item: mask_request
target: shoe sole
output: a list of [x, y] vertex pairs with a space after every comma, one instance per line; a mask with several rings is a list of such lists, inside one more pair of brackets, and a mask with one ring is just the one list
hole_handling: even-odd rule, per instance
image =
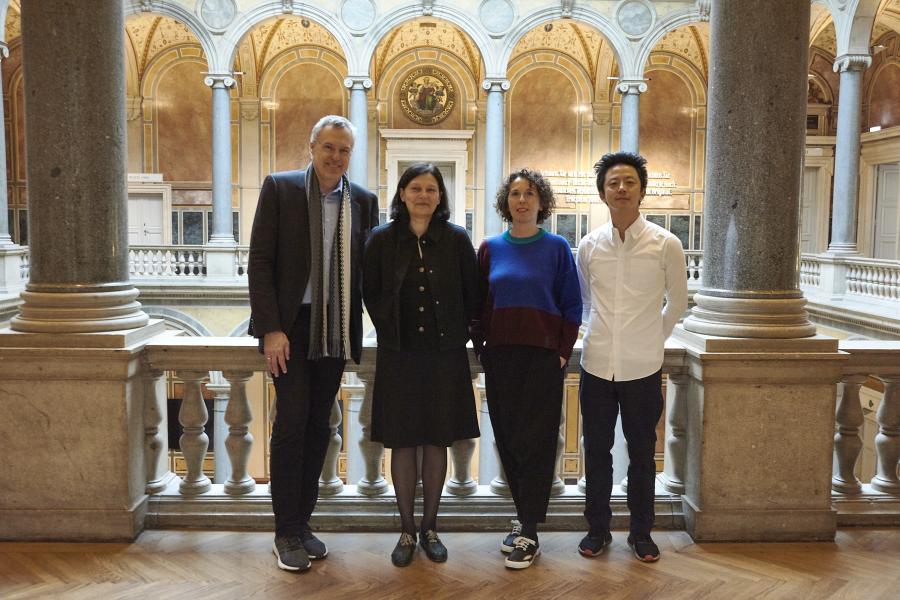
[[328, 556], [328, 552], [326, 549], [325, 553], [320, 556], [316, 555], [316, 556], [313, 555], [308, 553], [310, 560], [320, 560], [324, 559]]
[[504, 560], [506, 568], [515, 569], [525, 569], [531, 566], [540, 554], [540, 548], [538, 548], [530, 561], [512, 562], [508, 559]]
[[660, 560], [660, 555], [655, 556], [647, 555], [639, 555], [633, 544], [629, 544], [633, 554], [637, 560], [646, 563], [654, 563]]
[[508, 554], [512, 552], [514, 548], [513, 546], [509, 546], [503, 543], [501, 543], [500, 547], [500, 551], [503, 553]]
[[588, 558], [594, 558], [599, 556], [603, 554], [605, 550], [611, 543], [611, 541], [601, 545], [600, 549], [596, 552], [594, 552], [589, 549], [583, 548], [579, 546], [578, 551], [581, 556]]
[[293, 572], [303, 572], [310, 569], [312, 563], [307, 563], [306, 567], [294, 567], [287, 565], [281, 561], [279, 553], [276, 546], [273, 543], [273, 553], [277, 560], [277, 564], [278, 568], [286, 571]]

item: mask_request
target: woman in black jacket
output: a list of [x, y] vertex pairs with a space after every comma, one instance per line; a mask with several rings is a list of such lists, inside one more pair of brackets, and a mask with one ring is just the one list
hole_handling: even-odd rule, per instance
[[402, 174], [390, 208], [392, 221], [373, 230], [365, 248], [363, 286], [365, 304], [376, 329], [378, 342], [372, 416], [372, 439], [392, 449], [391, 471], [403, 532], [390, 558], [397, 567], [410, 564], [415, 550], [417, 529], [414, 520], [414, 505], [417, 476], [417, 448], [422, 447], [422, 473], [424, 505], [419, 542], [429, 559], [438, 562], [446, 561], [447, 551], [436, 533], [436, 518], [447, 469], [447, 448], [456, 440], [479, 437], [472, 381], [465, 344], [469, 340], [468, 324], [478, 303], [476, 258], [465, 230], [447, 221], [451, 212], [441, 172], [432, 164], [416, 163]]

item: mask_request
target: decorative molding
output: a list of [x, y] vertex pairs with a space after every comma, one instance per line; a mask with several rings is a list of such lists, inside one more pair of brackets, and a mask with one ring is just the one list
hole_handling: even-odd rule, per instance
[[293, 14], [294, 10], [293, 5], [293, 0], [282, 0], [282, 12], [285, 14]]
[[868, 68], [872, 62], [872, 57], [867, 54], [844, 54], [835, 59], [833, 67], [834, 72], [854, 71], [862, 71]]
[[573, 9], [575, 4], [575, 0], [561, 0], [561, 16], [564, 18], [571, 18]]
[[696, 7], [698, 11], [701, 21], [709, 21], [710, 17], [711, 7], [712, 0], [697, 0]]
[[489, 92], [494, 91], [498, 91], [505, 92], [509, 90], [511, 85], [509, 80], [504, 78], [488, 78], [482, 81], [482, 87], [484, 90]]
[[593, 103], [592, 105], [593, 119], [594, 123], [601, 126], [609, 124], [611, 122], [612, 108], [612, 103]]
[[235, 0], [198, 0], [196, 10], [196, 14], [199, 16], [203, 23], [207, 25], [211, 31], [219, 33], [224, 31], [234, 20], [237, 13], [237, 6]]
[[374, 22], [377, 15], [377, 7], [372, 0], [343, 0], [339, 12], [342, 21], [349, 30], [355, 35], [361, 35], [365, 34]]
[[260, 102], [259, 98], [240, 99], [240, 111], [241, 119], [244, 121], [252, 122], [257, 120], [260, 115]]
[[615, 9], [615, 22], [630, 40], [637, 40], [643, 38], [648, 32], [652, 31], [657, 19], [656, 7], [648, 0], [622, 0]]
[[5, 42], [1, 41], [0, 42], [0, 60], [8, 58], [10, 54], [8, 46]]
[[513, 4], [510, 0], [482, 0], [478, 9], [478, 15], [484, 29], [488, 31], [489, 35], [494, 38], [501, 37], [507, 33], [514, 25], [517, 17], [515, 8]]
[[616, 89], [622, 94], [635, 93], [643, 93], [647, 91], [648, 87], [644, 80], [622, 80], [616, 85]]
[[140, 96], [128, 96], [126, 99], [126, 115], [127, 121], [133, 121], [139, 119], [142, 115], [142, 110], [143, 98]]
[[373, 87], [373, 81], [368, 77], [348, 77], [344, 79], [344, 86], [348, 89], [363, 89], [367, 91]]
[[432, 16], [433, 12], [434, 0], [422, 0], [422, 16]]
[[204, 84], [210, 87], [216, 88], [219, 87], [230, 88], [236, 86], [236, 81], [231, 73], [223, 74], [217, 74], [209, 73], [204, 79]]
[[141, 12], [151, 12], [154, 8], [154, 0], [140, 0], [141, 6]]

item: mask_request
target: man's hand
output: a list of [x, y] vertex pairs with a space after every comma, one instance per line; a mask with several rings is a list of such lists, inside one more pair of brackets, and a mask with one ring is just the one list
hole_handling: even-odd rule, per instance
[[561, 356], [559, 357], [560, 361], [560, 369], [564, 368], [566, 365], [566, 359]]
[[278, 377], [279, 373], [287, 373], [286, 363], [290, 357], [290, 346], [288, 338], [285, 333], [278, 331], [266, 333], [264, 339], [264, 353], [266, 360], [268, 370], [274, 377]]

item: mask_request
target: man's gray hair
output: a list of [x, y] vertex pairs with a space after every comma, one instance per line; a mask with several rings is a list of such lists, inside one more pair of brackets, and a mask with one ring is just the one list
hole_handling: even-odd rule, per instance
[[351, 135], [351, 141], [355, 146], [356, 132], [356, 127], [345, 117], [337, 115], [328, 115], [323, 117], [316, 123], [312, 129], [310, 137], [310, 144], [315, 144], [319, 134], [323, 128], [332, 127], [339, 129], [345, 129], [349, 131]]

